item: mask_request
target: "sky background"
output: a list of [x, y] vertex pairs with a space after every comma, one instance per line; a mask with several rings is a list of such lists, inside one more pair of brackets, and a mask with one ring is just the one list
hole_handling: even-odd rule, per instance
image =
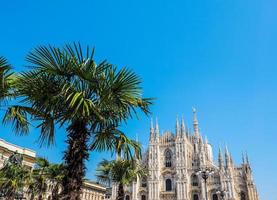
[[[26, 55], [32, 48], [42, 44], [51, 44], [60, 46], [68, 42], [79, 41], [83, 44], [96, 47], [95, 59], [99, 61], [106, 59], [110, 62], [120, 67], [127, 66], [135, 71], [143, 79], [144, 96], [157, 98], [151, 109], [154, 117], [158, 117], [160, 129], [174, 131], [176, 115], [184, 115], [185, 121], [192, 128], [192, 106], [197, 108], [199, 121], [202, 134], [207, 135], [216, 155], [219, 144], [227, 144], [236, 164], [240, 164], [242, 151], [247, 151], [253, 168], [255, 181], [262, 200], [277, 200], [277, 177], [276, 173], [277, 165], [276, 155], [277, 127], [277, 62], [276, 58], [277, 48], [277, 1], [271, 0], [149, 0], [103, 0], [99, 1], [89, 0], [62, 0], [58, 1], [52, 0], [43, 1], [39, 0], [20, 0], [6, 1], [2, 0], [1, 5], [0, 19], [1, 23], [0, 42], [0, 54], [8, 59], [16, 71], [24, 71], [27, 64], [24, 59]], [[31, 129], [30, 135], [22, 137], [15, 136], [9, 126], [4, 127], [0, 124], [0, 137], [12, 143], [29, 148], [34, 149], [38, 155], [43, 156], [54, 162], [60, 162], [65, 148], [65, 130], [61, 129], [57, 131], [56, 140], [56, 145], [49, 149], [40, 147], [35, 143], [39, 134], [37, 130]], [[146, 147], [148, 141], [149, 131], [149, 119], [141, 114], [139, 120], [129, 120], [127, 126], [121, 127], [130, 137], [135, 138], [137, 134], [139, 139]], [[97, 163], [104, 157], [109, 157], [110, 153], [91, 153], [90, 159], [87, 164], [87, 178], [94, 178], [94, 171]]]

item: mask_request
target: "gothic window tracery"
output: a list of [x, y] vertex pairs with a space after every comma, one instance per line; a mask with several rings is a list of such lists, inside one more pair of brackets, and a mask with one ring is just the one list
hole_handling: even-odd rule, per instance
[[126, 195], [125, 200], [130, 200], [130, 196], [128, 195]]
[[170, 151], [169, 149], [165, 151], [165, 167], [171, 167], [172, 165], [172, 154], [171, 149]]
[[172, 183], [171, 179], [166, 179], [166, 191], [172, 191]]

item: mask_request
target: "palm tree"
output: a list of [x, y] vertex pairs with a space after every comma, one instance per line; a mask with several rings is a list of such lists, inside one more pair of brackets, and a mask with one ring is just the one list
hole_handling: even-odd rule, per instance
[[27, 180], [29, 176], [30, 172], [30, 170], [25, 166], [22, 163], [21, 154], [20, 156], [17, 152], [11, 156], [5, 164], [3, 168], [0, 169], [0, 182], [1, 194], [8, 200], [13, 200], [19, 196], [23, 195], [25, 185], [26, 185], [28, 181]]
[[51, 196], [53, 200], [58, 199], [59, 192], [62, 186], [62, 179], [64, 176], [63, 164], [56, 164], [50, 163], [47, 159], [39, 157], [38, 157], [36, 161], [36, 163], [29, 179], [27, 184], [28, 186], [28, 193], [31, 199], [33, 199], [36, 197], [40, 200], [42, 200], [46, 194], [47, 191], [51, 192]]
[[11, 90], [13, 83], [14, 74], [11, 71], [11, 67], [8, 63], [7, 61], [4, 57], [0, 56], [0, 105], [1, 107], [1, 102], [3, 102], [7, 97], [11, 96]]
[[[78, 43], [73, 45], [67, 45], [63, 48], [58, 48], [50, 46], [42, 46], [34, 49], [27, 57], [27, 61], [29, 61], [33, 67], [31, 71], [22, 74], [17, 78], [16, 85], [16, 92], [20, 98], [20, 104], [9, 107], [4, 118], [5, 122], [12, 121], [16, 132], [22, 134], [28, 133], [29, 124], [33, 121], [38, 121], [38, 126], [41, 130], [40, 141], [49, 145], [54, 144], [55, 132], [55, 125], [66, 126], [68, 147], [64, 154], [65, 174], [63, 181], [63, 198], [73, 200], [80, 199], [80, 193], [85, 173], [85, 162], [89, 156], [89, 150], [114, 150], [116, 147], [114, 142], [125, 138], [125, 142], [130, 142], [124, 133], [118, 133], [118, 126], [134, 115], [137, 116], [138, 109], [148, 115], [149, 109], [152, 99], [146, 98], [142, 98], [142, 90], [140, 86], [141, 81], [136, 74], [126, 68], [118, 69], [105, 61], [96, 64], [93, 57], [94, 51], [88, 48], [84, 51]], [[129, 143], [125, 148], [131, 148], [133, 143]]]
[[147, 172], [146, 169], [135, 160], [125, 160], [120, 158], [113, 161], [104, 160], [100, 162], [96, 171], [96, 176], [99, 182], [100, 182], [109, 186], [110, 187], [111, 182], [117, 183], [118, 184], [118, 188], [116, 200], [124, 200], [125, 195], [124, 186], [129, 184], [133, 181], [137, 179], [139, 177], [145, 176]]
[[50, 165], [49, 161], [48, 160], [44, 158], [38, 157], [36, 160], [36, 162], [30, 178], [31, 178], [28, 184], [28, 192], [32, 197], [37, 196], [38, 198], [38, 200], [42, 200], [43, 198], [43, 197], [47, 191], [48, 185], [48, 172]]
[[54, 200], [58, 200], [59, 198], [59, 194], [60, 190], [62, 187], [62, 182], [64, 178], [64, 166], [61, 164], [51, 164], [48, 169], [48, 176], [47, 176], [50, 183], [52, 189], [51, 190], [51, 199]]

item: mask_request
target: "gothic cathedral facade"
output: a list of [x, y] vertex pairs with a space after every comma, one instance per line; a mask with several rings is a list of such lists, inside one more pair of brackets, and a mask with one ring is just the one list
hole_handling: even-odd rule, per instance
[[[241, 165], [235, 166], [226, 146], [224, 156], [219, 148], [218, 162], [214, 162], [212, 147], [207, 140], [203, 141], [202, 137], [199, 131], [198, 122], [195, 109], [194, 111], [193, 124], [193, 133], [189, 133], [182, 118], [180, 126], [177, 118], [176, 123], [176, 129], [175, 134], [166, 131], [163, 135], [159, 135], [159, 129], [157, 121], [154, 129], [151, 121], [149, 144], [148, 148], [141, 161], [148, 169], [148, 173], [147, 177], [139, 178], [130, 185], [125, 187], [125, 200], [222, 200], [259, 200], [257, 190], [253, 180], [251, 167], [247, 155], [243, 160]], [[112, 195], [111, 199], [115, 200], [117, 191], [116, 183], [112, 188]]]

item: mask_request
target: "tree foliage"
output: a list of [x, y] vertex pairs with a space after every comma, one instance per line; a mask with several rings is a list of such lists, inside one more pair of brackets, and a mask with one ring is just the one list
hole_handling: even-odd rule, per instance
[[152, 99], [142, 97], [141, 79], [133, 72], [125, 67], [119, 69], [106, 61], [101, 62], [97, 64], [94, 59], [94, 50], [87, 47], [83, 49], [80, 44], [66, 45], [60, 48], [52, 46], [40, 46], [36, 48], [28, 54], [27, 59], [31, 66], [31, 70], [23, 73], [18, 76], [15, 83], [16, 93], [18, 100], [18, 104], [10, 106], [5, 114], [4, 121], [12, 123], [15, 131], [19, 134], [24, 134], [28, 133], [30, 124], [35, 121], [41, 133], [39, 139], [42, 144], [53, 145], [55, 138], [55, 126], [66, 126], [68, 147], [64, 155], [65, 167], [66, 175], [63, 181], [63, 186], [65, 199], [79, 199], [82, 182], [85, 172], [85, 161], [89, 156], [89, 150], [96, 150], [100, 151], [107, 150], [121, 154], [128, 158], [133, 150], [139, 157], [140, 153], [140, 147], [122, 132], [118, 130], [119, 126], [130, 118], [137, 116], [139, 111], [148, 114]]
[[118, 159], [111, 161], [109, 161], [105, 159], [99, 163], [96, 172], [96, 176], [99, 182], [100, 182], [109, 186], [109, 188], [111, 183], [116, 183], [118, 186], [118, 190], [116, 199], [119, 200], [123, 200], [125, 196], [124, 187], [124, 186], [129, 184], [136, 179], [147, 175], [147, 171], [146, 168], [141, 165], [138, 161], [138, 160], [133, 159], [129, 160], [118, 158]]

